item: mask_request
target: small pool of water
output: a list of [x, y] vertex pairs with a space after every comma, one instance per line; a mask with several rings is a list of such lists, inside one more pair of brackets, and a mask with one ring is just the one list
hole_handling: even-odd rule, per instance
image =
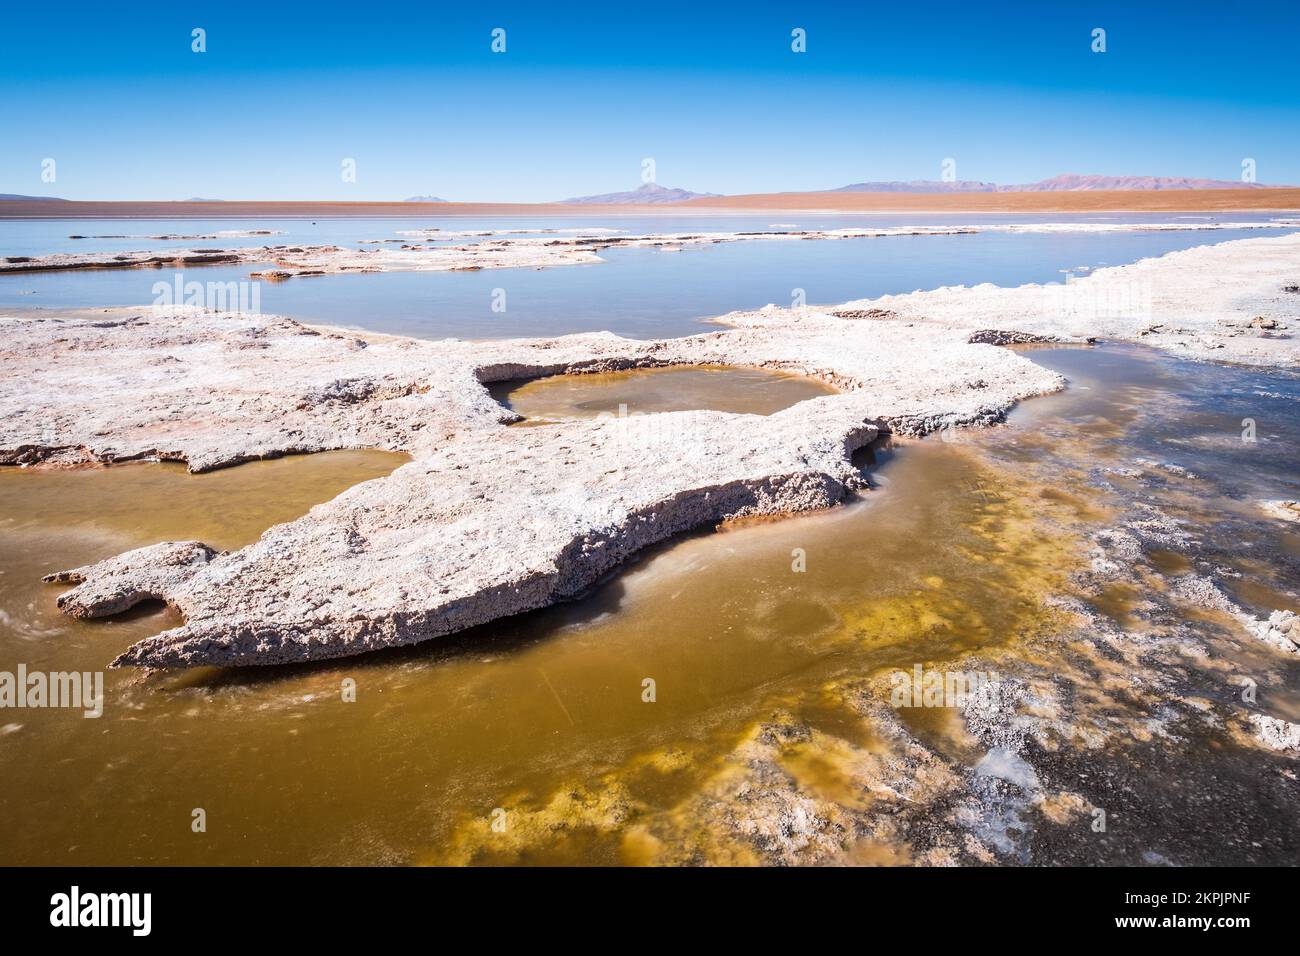
[[770, 415], [807, 399], [836, 394], [837, 390], [824, 382], [794, 373], [758, 368], [710, 365], [702, 366], [656, 368], [600, 373], [571, 374], [493, 383], [487, 388], [495, 399], [529, 420], [548, 420], [644, 414], [708, 409], [725, 412]]

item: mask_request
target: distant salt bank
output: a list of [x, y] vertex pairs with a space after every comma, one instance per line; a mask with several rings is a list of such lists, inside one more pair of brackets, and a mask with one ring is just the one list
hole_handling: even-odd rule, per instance
[[[36, 272], [273, 263], [274, 267], [250, 275], [278, 282], [292, 277], [352, 273], [473, 271], [602, 263], [599, 252], [611, 248], [651, 248], [666, 252], [680, 252], [684, 247], [742, 242], [824, 241], [908, 237], [946, 237], [987, 233], [1033, 234], [1157, 232], [1280, 231], [1300, 229], [1300, 217], [1259, 221], [1192, 221], [1158, 223], [1044, 222], [941, 225], [908, 224], [830, 229], [783, 229], [635, 234], [608, 227], [572, 228], [449, 230], [430, 228], [397, 231], [398, 238], [359, 239], [358, 248], [335, 245], [276, 245], [189, 249], [151, 249], [121, 252], [62, 253], [0, 257], [0, 275]], [[257, 236], [261, 231], [230, 232], [212, 236]], [[162, 240], [209, 238], [162, 235], [151, 238]]]
[[208, 240], [222, 238], [238, 238], [281, 235], [282, 231], [274, 230], [220, 230], [206, 234], [172, 234], [138, 235], [122, 234], [90, 235], [72, 234], [67, 237], [73, 240], [86, 240], [107, 239], [116, 240], [131, 239], [178, 241]]
[[[287, 453], [370, 446], [406, 452], [413, 460], [384, 477], [361, 484], [234, 552], [218, 553], [205, 542], [164, 542], [58, 575], [65, 612], [86, 617], [116, 612], [146, 597], [162, 598], [183, 612], [185, 624], [131, 646], [115, 663], [140, 666], [249, 665], [324, 659], [414, 643], [575, 596], [639, 550], [681, 531], [731, 518], [829, 508], [862, 485], [850, 456], [884, 429], [902, 435], [997, 422], [1020, 399], [1058, 389], [1063, 379], [999, 344], [1039, 341], [1085, 341], [1098, 335], [1148, 343], [1183, 355], [1294, 367], [1300, 363], [1300, 296], [1286, 291], [1300, 271], [1300, 234], [1204, 246], [1090, 274], [1068, 285], [939, 289], [824, 308], [768, 308], [722, 316], [724, 330], [677, 339], [633, 341], [606, 333], [491, 342], [429, 341], [312, 328], [281, 318], [188, 310], [113, 309], [100, 313], [1, 318], [0, 462], [22, 464], [172, 458], [198, 472]], [[674, 412], [507, 429], [517, 415], [493, 400], [486, 386], [513, 378], [707, 364], [777, 369], [818, 379], [839, 389], [764, 417], [717, 412]]]

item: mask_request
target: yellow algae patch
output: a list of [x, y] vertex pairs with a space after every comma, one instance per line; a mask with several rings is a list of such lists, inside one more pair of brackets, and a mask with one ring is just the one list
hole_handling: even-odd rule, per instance
[[806, 741], [797, 742], [784, 748], [778, 758], [782, 768], [787, 771], [800, 789], [819, 800], [831, 802], [841, 807], [864, 808], [870, 800], [870, 792], [863, 787], [863, 781], [869, 774], [870, 755], [835, 737], [829, 737], [814, 731]]
[[962, 761], [977, 759], [981, 751], [978, 741], [967, 731], [956, 707], [948, 706], [933, 707], [921, 706], [910, 706], [896, 709], [899, 719], [924, 745], [950, 759]]
[[692, 762], [691, 755], [681, 748], [667, 748], [652, 752], [645, 759], [645, 763], [662, 773], [676, 773], [689, 767]]
[[622, 827], [636, 811], [624, 787], [614, 781], [605, 780], [598, 786], [565, 788], [552, 795], [546, 804], [532, 808], [520, 802], [490, 809], [481, 816], [466, 820], [453, 833], [443, 849], [419, 861], [429, 865], [511, 865], [581, 863], [618, 862], [608, 849], [602, 853], [600, 845], [608, 834]]
[[905, 866], [916, 862], [909, 846], [882, 842], [872, 839], [856, 840], [850, 845], [839, 862], [851, 866]]
[[868, 803], [868, 778], [878, 763], [876, 755], [855, 748], [839, 738], [817, 732], [786, 714], [754, 727], [695, 793], [669, 810], [646, 817], [630, 837], [629, 844], [641, 852], [652, 846], [658, 851], [646, 862], [661, 865], [700, 864], [721, 865], [792, 864], [827, 861], [846, 851], [854, 831], [852, 812]]
[[1037, 807], [1043, 815], [1056, 824], [1064, 824], [1092, 811], [1093, 805], [1079, 794], [1067, 791], [1061, 791], [1053, 794], [1040, 796], [1036, 802]]
[[792, 708], [798, 719], [819, 733], [840, 739], [858, 749], [879, 754], [885, 751], [887, 744], [874, 729], [870, 721], [853, 708], [848, 691], [838, 683], [830, 683], [823, 687], [815, 700], [806, 700], [795, 704]]
[[1165, 549], [1151, 549], [1146, 555], [1156, 569], [1164, 575], [1177, 576], [1190, 572], [1194, 566], [1191, 560], [1185, 556], [1177, 552]]
[[1132, 616], [1140, 604], [1140, 592], [1135, 586], [1125, 583], [1109, 583], [1102, 587], [1097, 594], [1089, 599], [1098, 610], [1121, 626], [1126, 627], [1132, 623]]
[[[1040, 497], [1046, 501], [1068, 508], [1076, 518], [1082, 521], [1100, 522], [1108, 519], [1113, 514], [1107, 509], [1098, 507], [1092, 498], [1084, 497], [1083, 493], [1075, 494], [1062, 490], [1058, 487], [1049, 486], [1041, 489], [1039, 493]], [[1095, 495], [1095, 491], [1089, 490], [1089, 494]]]
[[[987, 465], [978, 465], [968, 483], [973, 493], [963, 501], [970, 506], [956, 510], [957, 523], [946, 528], [938, 541], [917, 541], [917, 564], [941, 565], [945, 572], [917, 576], [917, 587], [904, 591], [881, 591], [857, 606], [839, 608], [846, 634], [877, 648], [905, 644], [916, 648], [918, 657], [954, 655], [1004, 643], [1045, 628], [1056, 630], [1067, 621], [1064, 614], [1044, 604], [1043, 598], [1066, 589], [1071, 574], [1083, 566], [1079, 509], [1068, 504], [1044, 507], [1033, 483]], [[972, 460], [953, 466], [971, 468]]]

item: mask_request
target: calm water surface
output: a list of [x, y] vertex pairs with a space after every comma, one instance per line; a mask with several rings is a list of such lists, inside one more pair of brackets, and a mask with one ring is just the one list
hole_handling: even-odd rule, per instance
[[725, 366], [700, 366], [551, 376], [539, 379], [496, 382], [487, 387], [494, 398], [530, 420], [552, 420], [709, 409], [727, 412], [769, 415], [807, 399], [836, 393], [836, 389], [817, 380], [797, 374], [765, 369]]
[[[987, 282], [1005, 286], [1061, 281], [1065, 270], [1121, 264], [1207, 243], [1295, 231], [1291, 229], [1143, 233], [981, 234], [814, 241], [755, 241], [688, 247], [672, 254], [653, 249], [606, 249], [597, 265], [452, 273], [397, 273], [323, 276], [260, 284], [261, 310], [309, 321], [424, 337], [493, 338], [607, 330], [637, 338], [685, 335], [707, 330], [700, 321], [734, 310], [790, 303], [800, 288], [808, 303], [822, 304], [941, 286]], [[0, 255], [30, 255], [53, 252], [314, 243], [354, 246], [366, 239], [394, 238], [399, 230], [539, 229], [537, 219], [466, 220], [446, 218], [354, 220], [91, 220], [0, 222]], [[1018, 222], [1213, 222], [1214, 216], [943, 215], [793, 216], [774, 213], [772, 217], [677, 217], [546, 220], [546, 228], [616, 228], [634, 232], [768, 230], [774, 222], [806, 228], [972, 225]], [[174, 282], [174, 271], [146, 269], [0, 276], [0, 307], [85, 307], [151, 304], [156, 281]], [[70, 240], [67, 235], [190, 235], [240, 229], [274, 229], [284, 235], [199, 241]], [[258, 266], [188, 269], [182, 281], [244, 281]], [[1244, 213], [1221, 217], [1231, 222], [1270, 222], [1274, 214]], [[507, 312], [492, 311], [495, 289], [506, 289]]]

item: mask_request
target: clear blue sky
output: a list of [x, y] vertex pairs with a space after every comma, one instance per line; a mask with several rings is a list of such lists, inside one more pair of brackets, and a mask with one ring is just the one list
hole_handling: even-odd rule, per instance
[[[958, 177], [1015, 184], [1070, 171], [1238, 178], [1244, 156], [1256, 159], [1260, 182], [1300, 183], [1300, 69], [1295, 68], [1300, 3], [1034, 2], [681, 3], [479, 4], [364, 2], [300, 4], [16, 2], [0, 19], [0, 191], [83, 199], [399, 199], [425, 193], [458, 200], [538, 201], [636, 187], [643, 157], [654, 157], [660, 184], [724, 193], [819, 189], [865, 180], [939, 178], [942, 159], [953, 157]], [[790, 52], [790, 30], [807, 30], [807, 53]], [[207, 53], [190, 52], [193, 27], [207, 30]], [[494, 27], [507, 30], [505, 55], [489, 50]], [[1094, 27], [1106, 29], [1107, 53], [1091, 52]], [[41, 182], [41, 161], [57, 161], [57, 183]], [[357, 182], [343, 183], [340, 163], [356, 159]]]

